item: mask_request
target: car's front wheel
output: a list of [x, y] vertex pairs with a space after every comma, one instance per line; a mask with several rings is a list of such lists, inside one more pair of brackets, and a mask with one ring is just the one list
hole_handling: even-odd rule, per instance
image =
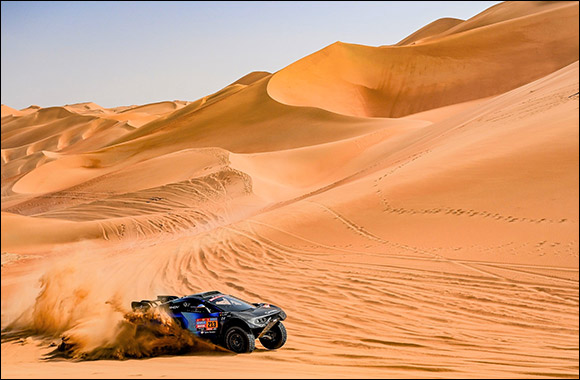
[[232, 326], [226, 331], [225, 338], [225, 347], [229, 350], [236, 353], [248, 353], [252, 352], [255, 348], [255, 339], [254, 335], [250, 332], [246, 331], [240, 327], [236, 326]]
[[263, 336], [259, 339], [262, 345], [266, 348], [270, 350], [276, 349], [281, 347], [285, 344], [287, 337], [287, 333], [284, 325], [280, 322], [273, 327]]

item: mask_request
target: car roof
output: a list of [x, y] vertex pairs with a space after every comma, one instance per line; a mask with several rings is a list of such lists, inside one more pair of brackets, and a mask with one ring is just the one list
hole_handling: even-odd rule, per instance
[[205, 299], [203, 300], [211, 298], [217, 295], [224, 295], [222, 292], [214, 290], [215, 291], [211, 291], [193, 294], [186, 297], [198, 298], [203, 299]]

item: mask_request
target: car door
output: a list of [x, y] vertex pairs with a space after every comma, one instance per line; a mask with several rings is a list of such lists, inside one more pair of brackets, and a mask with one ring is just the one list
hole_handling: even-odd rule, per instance
[[187, 321], [187, 329], [201, 336], [215, 335], [217, 333], [219, 325], [219, 312], [215, 311], [210, 305], [204, 305], [197, 302], [189, 302], [185, 301], [183, 305], [183, 309], [182, 314]]

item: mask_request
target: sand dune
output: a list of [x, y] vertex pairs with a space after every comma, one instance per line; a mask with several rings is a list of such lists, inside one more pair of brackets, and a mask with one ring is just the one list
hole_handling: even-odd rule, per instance
[[[443, 18], [436, 20], [408, 36], [394, 46], [401, 46], [415, 44], [424, 40], [429, 37], [435, 36], [439, 36], [442, 32], [446, 31], [455, 26], [464, 22], [464, 20], [453, 18]], [[384, 45], [382, 47], [386, 47], [389, 45]]]
[[3, 118], [6, 116], [21, 116], [22, 114], [22, 112], [10, 107], [5, 105], [1, 105], [1, 117]]
[[105, 108], [93, 102], [85, 102], [83, 103], [79, 103], [63, 106], [68, 110], [72, 112], [83, 114], [92, 113], [98, 114], [106, 112]]
[[[393, 46], [375, 47], [335, 43], [275, 73], [252, 72], [220, 90], [195, 101], [172, 101], [106, 108], [90, 102], [56, 107], [18, 110], [2, 105], [2, 377], [110, 378], [135, 376], [189, 378], [193, 376], [232, 378], [313, 377], [578, 378], [579, 290], [578, 2], [506, 2], [493, 7], [467, 20], [443, 19], [435, 21]], [[166, 294], [182, 295], [214, 289], [284, 307], [289, 340], [280, 350], [268, 351], [260, 346], [250, 355], [233, 355], [181, 332], [158, 315], [160, 326], [148, 339], [136, 339], [130, 330], [140, 322], [128, 313], [131, 301]], [[152, 357], [148, 359], [76, 361], [60, 357], [52, 345], [64, 336], [76, 344], [75, 355], [92, 359]]]
[[[276, 100], [289, 105], [317, 107], [346, 115], [384, 117], [398, 117], [448, 105], [494, 95], [507, 91], [539, 78], [576, 61], [578, 56], [578, 4], [573, 2], [520, 17], [516, 17], [499, 22], [458, 32], [427, 43], [404, 46], [378, 48], [337, 42], [294, 63], [274, 74], [268, 85], [268, 92]], [[469, 20], [470, 25], [477, 25], [478, 16]], [[503, 7], [513, 7], [513, 3], [504, 3]], [[547, 58], [540, 60], [535, 59], [539, 55]]]
[[28, 114], [33, 113], [41, 109], [41, 107], [37, 105], [30, 105], [30, 106], [20, 110], [21, 113], [25, 115]]
[[249, 85], [263, 78], [271, 75], [271, 73], [263, 71], [254, 71], [244, 76], [236, 81], [232, 83], [232, 85], [239, 84], [245, 85]]
[[[464, 22], [446, 30], [435, 37], [437, 38], [452, 34], [460, 33], [466, 31], [511, 20], [515, 20], [533, 15], [541, 16], [545, 12], [550, 12], [556, 10], [560, 10], [573, 5], [573, 2], [561, 1], [535, 1], [523, 2], [513, 1], [495, 5]], [[554, 17], [551, 15], [546, 15], [546, 17]]]

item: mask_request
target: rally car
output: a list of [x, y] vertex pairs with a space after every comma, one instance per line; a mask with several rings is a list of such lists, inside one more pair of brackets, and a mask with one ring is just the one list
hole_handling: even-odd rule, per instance
[[250, 303], [233, 296], [217, 291], [210, 291], [182, 297], [172, 296], [158, 296], [156, 300], [149, 300], [135, 301], [131, 303], [133, 311], [145, 312], [153, 308], [158, 308], [165, 311], [179, 326], [228, 349], [236, 353], [249, 353], [255, 349], [255, 338], [259, 340], [264, 347], [270, 350], [280, 348], [286, 343], [287, 333], [282, 321], [286, 318], [285, 312], [279, 307], [264, 303]]

